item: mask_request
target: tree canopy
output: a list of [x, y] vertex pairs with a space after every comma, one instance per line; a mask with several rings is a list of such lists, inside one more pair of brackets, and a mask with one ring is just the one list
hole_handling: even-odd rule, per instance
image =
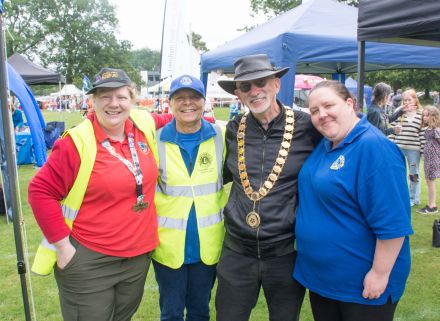
[[[302, 3], [302, 0], [250, 0], [251, 10], [255, 13], [263, 12], [266, 15], [271, 16], [275, 16], [294, 8]], [[339, 0], [337, 1], [345, 3], [349, 5], [356, 6], [358, 5], [359, 0]]]
[[193, 47], [203, 52], [209, 51], [208, 50], [208, 49], [205, 42], [203, 40], [202, 42], [202, 37], [200, 34], [193, 32], [191, 32], [191, 42]]
[[115, 7], [110, 4], [108, 0], [12, 0], [6, 2], [4, 15], [7, 28], [6, 39], [7, 55], [18, 52], [32, 58], [38, 57], [39, 63], [65, 75], [67, 82], [81, 84], [83, 75], [92, 76], [105, 66], [125, 69], [135, 83], [141, 84], [140, 68], [149, 63], [158, 65], [157, 59], [146, 50], [144, 56], [150, 57], [154, 60], [143, 65], [140, 62], [139, 52], [131, 52], [132, 44], [127, 41], [119, 41], [115, 36], [118, 21], [115, 11]]

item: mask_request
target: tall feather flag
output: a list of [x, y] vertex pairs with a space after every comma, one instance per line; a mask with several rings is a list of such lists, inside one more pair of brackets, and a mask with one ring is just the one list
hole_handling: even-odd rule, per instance
[[86, 110], [87, 110], [87, 101], [86, 92], [90, 90], [93, 86], [89, 78], [85, 75], [84, 74], [83, 79], [82, 88], [83, 96], [81, 109]]
[[85, 74], [83, 78], [82, 89], [84, 93], [91, 89], [92, 88], [92, 84], [89, 78], [88, 78]]
[[3, 13], [4, 5], [3, 6], [4, 0], [0, 0], [0, 13]]

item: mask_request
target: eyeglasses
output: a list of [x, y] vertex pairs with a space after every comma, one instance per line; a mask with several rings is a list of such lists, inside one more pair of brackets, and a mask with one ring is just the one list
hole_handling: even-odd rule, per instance
[[253, 83], [256, 87], [261, 88], [265, 87], [268, 81], [268, 80], [276, 78], [274, 77], [266, 77], [268, 78], [263, 78], [248, 82], [241, 82], [238, 87], [238, 88], [242, 93], [246, 93], [250, 91]]

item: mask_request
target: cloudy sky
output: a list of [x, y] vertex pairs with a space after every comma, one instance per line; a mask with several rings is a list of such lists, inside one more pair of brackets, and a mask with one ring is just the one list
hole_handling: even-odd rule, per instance
[[[187, 0], [187, 19], [189, 22], [191, 30], [201, 35], [202, 40], [206, 42], [208, 49], [213, 49], [218, 46], [237, 37], [245, 31], [236, 31], [246, 26], [260, 24], [267, 19], [261, 15], [255, 18], [250, 16], [251, 11], [249, 5], [249, 0]], [[161, 43], [162, 25], [165, 0], [112, 0], [111, 2], [116, 6], [117, 14], [119, 21], [119, 27], [118, 38], [128, 40], [133, 43], [134, 49], [138, 49], [147, 47], [151, 49], [160, 50]]]

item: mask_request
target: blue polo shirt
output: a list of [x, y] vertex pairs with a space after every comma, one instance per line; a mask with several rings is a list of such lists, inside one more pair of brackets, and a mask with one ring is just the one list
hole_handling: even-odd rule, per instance
[[[363, 116], [356, 126], [336, 148], [332, 149], [332, 143], [324, 138], [305, 162], [299, 175], [299, 204], [296, 221], [296, 234], [298, 255], [293, 277], [310, 290], [324, 297], [340, 301], [372, 305], [384, 305], [390, 296], [393, 303], [402, 296], [410, 269], [410, 252], [408, 235], [413, 234], [410, 218], [410, 206], [404, 158], [397, 146], [391, 142]], [[367, 300], [362, 297], [364, 277], [372, 266], [377, 238], [384, 240], [405, 237], [403, 246], [392, 270], [386, 291], [377, 300]]]

